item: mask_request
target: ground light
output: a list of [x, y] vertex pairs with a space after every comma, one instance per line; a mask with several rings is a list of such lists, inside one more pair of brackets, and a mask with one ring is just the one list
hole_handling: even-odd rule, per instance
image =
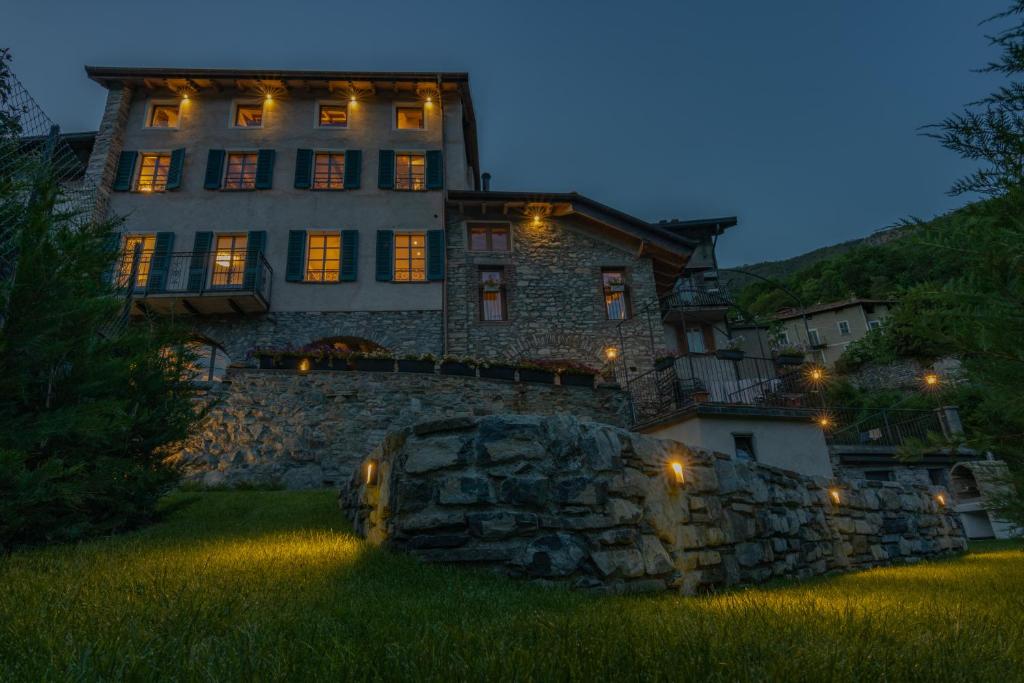
[[311, 368], [311, 364], [309, 358], [303, 358], [298, 361], [297, 369], [300, 374], [305, 374], [309, 372]]
[[682, 463], [678, 462], [669, 463], [672, 474], [672, 481], [677, 486], [682, 486], [685, 482], [684, 472]]
[[369, 460], [366, 465], [366, 485], [371, 486], [377, 486], [379, 469], [375, 460]]
[[940, 493], [936, 494], [935, 498], [938, 503], [941, 507], [946, 507], [947, 502], [944, 494]]
[[839, 489], [835, 488], [829, 489], [829, 494], [834, 504], [839, 505], [841, 502], [841, 497]]

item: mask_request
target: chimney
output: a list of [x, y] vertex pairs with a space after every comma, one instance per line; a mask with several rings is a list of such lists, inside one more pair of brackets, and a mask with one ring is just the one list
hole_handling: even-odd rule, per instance
[[482, 183], [482, 187], [483, 191], [489, 191], [490, 189], [491, 174], [486, 172], [481, 175]]

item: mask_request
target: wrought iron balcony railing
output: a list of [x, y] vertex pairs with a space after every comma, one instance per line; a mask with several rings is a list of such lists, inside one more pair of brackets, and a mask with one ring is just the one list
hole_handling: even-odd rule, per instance
[[670, 294], [661, 300], [663, 314], [674, 310], [689, 310], [703, 308], [730, 308], [733, 304], [730, 293], [724, 285], [718, 285], [714, 287], [687, 287], [677, 288]]
[[273, 272], [262, 251], [241, 249], [228, 252], [178, 252], [167, 254], [144, 253], [122, 262], [119, 274], [119, 283], [123, 286], [133, 285], [131, 289], [133, 297], [146, 297], [172, 295], [191, 296], [208, 296], [221, 294], [244, 293], [259, 297], [264, 304], [269, 304]]
[[902, 446], [910, 440], [927, 441], [929, 434], [939, 436], [944, 434], [942, 422], [938, 412], [934, 410], [886, 409], [875, 411], [867, 411], [845, 408], [827, 411], [828, 416], [833, 426], [826, 431], [826, 439], [834, 445], [855, 446]]

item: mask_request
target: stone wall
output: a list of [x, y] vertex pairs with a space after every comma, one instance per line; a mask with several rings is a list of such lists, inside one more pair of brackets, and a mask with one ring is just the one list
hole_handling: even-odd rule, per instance
[[851, 383], [860, 388], [869, 390], [882, 389], [903, 389], [917, 391], [922, 390], [922, 378], [928, 372], [935, 372], [945, 381], [954, 381], [958, 378], [960, 370], [960, 362], [953, 358], [941, 358], [928, 367], [914, 359], [907, 358], [884, 364], [867, 364], [845, 376]]
[[257, 347], [270, 347], [279, 349], [296, 348], [321, 340], [337, 337], [354, 337], [374, 342], [399, 355], [432, 353], [441, 356], [443, 325], [441, 311], [326, 311], [322, 312], [275, 312], [256, 317], [229, 316], [196, 319], [194, 326], [196, 333], [221, 346], [235, 363], [245, 363], [247, 352]]
[[[941, 489], [875, 482], [814, 479], [754, 463], [737, 462], [721, 454], [694, 450], [676, 442], [655, 439], [607, 425], [580, 422], [568, 416], [551, 417], [496, 415], [422, 423], [392, 432], [343, 489], [339, 502], [357, 531], [375, 543], [406, 551], [425, 560], [486, 566], [508, 575], [606, 592], [677, 590], [687, 592], [765, 581], [778, 577], [808, 577], [829, 572], [918, 560], [965, 549], [966, 543], [958, 520], [934, 498]], [[670, 464], [682, 463], [685, 483], [676, 485]]]
[[[452, 214], [447, 232], [448, 351], [487, 358], [540, 359], [572, 359], [600, 367], [605, 362], [604, 349], [610, 346], [621, 348], [621, 356], [642, 372], [652, 365], [652, 333], [660, 345], [661, 317], [655, 313], [653, 330], [640, 312], [658, 302], [651, 259], [636, 255], [636, 248], [596, 232], [572, 217], [548, 217], [538, 222], [511, 220], [509, 216], [499, 213], [487, 217], [487, 222], [505, 222], [512, 228], [510, 252], [472, 252], [467, 249], [467, 225], [458, 214]], [[481, 266], [503, 267], [508, 317], [506, 322], [484, 322], [480, 320], [478, 271]], [[629, 300], [635, 316], [620, 327], [620, 320], [607, 320], [602, 281], [602, 268], [625, 268]]]
[[616, 388], [588, 389], [425, 374], [354, 372], [316, 372], [300, 376], [295, 371], [230, 369], [226, 383], [212, 385], [209, 396], [217, 401], [198, 435], [172, 457], [184, 468], [186, 479], [208, 485], [279, 484], [289, 488], [312, 488], [337, 485], [349, 478], [357, 463], [380, 443], [388, 431], [426, 419], [452, 416], [523, 412], [551, 414], [564, 412], [604, 422], [624, 424], [625, 396]]
[[119, 85], [110, 87], [108, 93], [104, 111], [86, 169], [86, 178], [95, 185], [97, 194], [96, 216], [99, 221], [107, 218], [110, 193], [119, 156], [122, 150], [125, 127], [131, 107], [133, 92], [130, 87]]

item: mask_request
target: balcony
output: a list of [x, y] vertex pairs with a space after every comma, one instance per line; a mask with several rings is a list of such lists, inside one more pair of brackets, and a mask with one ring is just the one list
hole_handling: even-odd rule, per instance
[[201, 252], [182, 252], [160, 255], [146, 253], [122, 264], [120, 275], [123, 284], [134, 282], [131, 294], [133, 300], [132, 315], [141, 315], [146, 313], [165, 314], [208, 315], [236, 314], [245, 315], [265, 312], [269, 309], [273, 272], [262, 251], [249, 251], [242, 249], [227, 253]]
[[713, 356], [693, 354], [677, 358], [671, 366], [653, 370], [628, 380], [633, 425], [641, 425], [699, 405], [742, 407], [791, 413], [797, 412], [810, 414], [812, 408], [819, 405], [808, 384], [802, 367], [777, 367], [771, 358], [748, 357], [737, 361], [720, 359]]
[[677, 288], [669, 295], [661, 300], [661, 306], [662, 318], [664, 322], [675, 323], [681, 322], [685, 319], [693, 320], [704, 317], [719, 318], [733, 305], [729, 291], [723, 285], [717, 285], [713, 287], [699, 286]]
[[839, 446], [878, 447], [898, 447], [912, 441], [926, 442], [930, 435], [943, 436], [946, 432], [938, 413], [934, 410], [884, 409], [868, 414], [864, 412], [851, 409], [835, 409], [828, 414], [834, 425], [826, 434], [826, 438], [829, 443]]

